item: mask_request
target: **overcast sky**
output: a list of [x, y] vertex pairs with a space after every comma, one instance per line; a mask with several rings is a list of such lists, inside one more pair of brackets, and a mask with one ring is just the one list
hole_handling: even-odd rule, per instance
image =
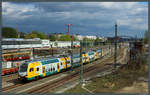
[[73, 24], [70, 28], [70, 32], [74, 34], [89, 35], [95, 35], [108, 37], [109, 36], [114, 36], [114, 23], [117, 22], [118, 24], [118, 35], [124, 35], [131, 36], [135, 37], [137, 34], [137, 37], [143, 37], [145, 32], [148, 28], [148, 5], [145, 1], [145, 3], [137, 2], [43, 2], [23, 3], [19, 3], [3, 2], [2, 5], [2, 21], [3, 27], [7, 27], [5, 26], [17, 28], [19, 32], [23, 31], [24, 32], [30, 32], [34, 30], [47, 33], [66, 33], [67, 31], [67, 24]]

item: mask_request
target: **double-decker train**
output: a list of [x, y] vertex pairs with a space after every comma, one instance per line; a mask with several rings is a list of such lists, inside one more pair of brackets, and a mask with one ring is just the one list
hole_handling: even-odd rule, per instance
[[[61, 72], [71, 68], [73, 65], [73, 67], [77, 67], [81, 65], [80, 62], [80, 54], [73, 54], [73, 63], [71, 63], [71, 57], [69, 54], [68, 56], [62, 55], [61, 56], [48, 59], [36, 60], [23, 63], [20, 65], [18, 73], [20, 81], [21, 80], [31, 80], [38, 79], [44, 77], [49, 76], [53, 74]], [[102, 57], [103, 55], [104, 57], [104, 51], [100, 49], [98, 50], [94, 50], [82, 53], [82, 62], [83, 64], [88, 63], [89, 63], [98, 59]]]

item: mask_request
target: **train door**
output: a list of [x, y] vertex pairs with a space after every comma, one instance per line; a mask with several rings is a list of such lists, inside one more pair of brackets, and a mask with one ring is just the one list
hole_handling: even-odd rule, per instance
[[95, 51], [95, 60], [99, 58], [99, 56], [97, 51]]
[[88, 63], [89, 62], [89, 58], [87, 53], [85, 53], [84, 57], [85, 55], [85, 62]]
[[69, 57], [65, 56], [63, 57], [65, 58], [66, 70], [69, 66], [70, 67], [71, 64], [69, 63], [71, 62]]
[[104, 51], [102, 49], [102, 56], [104, 56]]
[[87, 63], [87, 58], [85, 53], [84, 55], [85, 63]]
[[85, 53], [83, 54], [82, 55], [82, 62], [85, 63], [86, 63], [86, 57]]
[[57, 72], [60, 72], [60, 67], [58, 62], [57, 65]]
[[34, 77], [34, 63], [30, 63], [29, 65], [28, 78], [30, 78]]
[[42, 68], [43, 77], [45, 77], [46, 76], [45, 67], [44, 65]]
[[60, 66], [59, 64], [59, 70], [62, 70], [64, 67], [61, 59], [59, 57], [59, 62]]
[[65, 58], [67, 59], [67, 67], [71, 67], [71, 58], [69, 57]]
[[64, 58], [65, 62], [64, 60], [65, 64], [65, 68], [67, 69], [67, 58], [65, 56]]

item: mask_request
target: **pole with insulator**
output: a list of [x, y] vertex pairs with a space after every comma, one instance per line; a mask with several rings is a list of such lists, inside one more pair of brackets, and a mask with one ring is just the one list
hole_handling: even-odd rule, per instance
[[80, 42], [80, 66], [81, 64], [80, 69], [80, 82], [82, 85], [83, 81], [83, 68], [82, 55], [82, 44], [83, 44], [81, 40]]
[[114, 39], [115, 43], [114, 56], [114, 69], [116, 69], [117, 56], [117, 23], [115, 23], [115, 41]]
[[71, 46], [71, 62], [72, 70], [73, 72], [73, 66], [74, 68], [73, 61], [73, 40], [74, 38], [72, 34]]

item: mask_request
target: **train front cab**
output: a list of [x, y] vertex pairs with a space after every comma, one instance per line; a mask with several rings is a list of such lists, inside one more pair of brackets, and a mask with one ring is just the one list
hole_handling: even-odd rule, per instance
[[[36, 62], [27, 63], [29, 64], [27, 66], [26, 69], [22, 67], [20, 67], [19, 74], [20, 78], [24, 79], [25, 80], [30, 80], [37, 79], [44, 76], [44, 73], [42, 73], [42, 67], [40, 61]], [[24, 72], [24, 76], [23, 74]], [[25, 64], [24, 63], [24, 65], [25, 65]], [[26, 73], [25, 74], [25, 72], [26, 72]]]
[[28, 63], [22, 63], [19, 68], [18, 75], [18, 80], [25, 80], [23, 81], [27, 80], [27, 75], [28, 67]]
[[[28, 68], [28, 72], [26, 73], [28, 73], [27, 78], [28, 80], [37, 79], [44, 76], [44, 73], [42, 72], [43, 70], [43, 68], [40, 61], [36, 61], [38, 62], [33, 62], [29, 64]], [[42, 73], [43, 73], [43, 74], [42, 75]]]

